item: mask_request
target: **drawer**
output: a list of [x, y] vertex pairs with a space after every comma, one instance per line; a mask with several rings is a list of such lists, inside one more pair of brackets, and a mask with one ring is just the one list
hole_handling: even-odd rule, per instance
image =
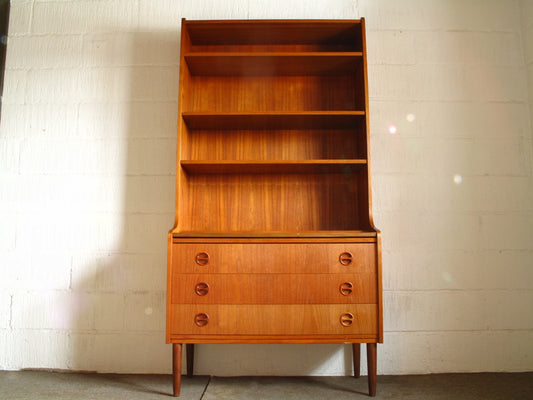
[[376, 243], [223, 243], [173, 243], [172, 248], [172, 270], [182, 273], [344, 273], [356, 271], [375, 272], [376, 264]]
[[259, 335], [263, 336], [278, 335], [358, 335], [377, 336], [377, 305], [369, 304], [357, 305], [171, 305], [171, 318], [170, 335], [176, 337], [182, 335]]
[[171, 303], [178, 304], [301, 304], [326, 303], [338, 304], [361, 303], [377, 303], [377, 292], [376, 275], [368, 272], [358, 272], [351, 274], [176, 274], [172, 278]]

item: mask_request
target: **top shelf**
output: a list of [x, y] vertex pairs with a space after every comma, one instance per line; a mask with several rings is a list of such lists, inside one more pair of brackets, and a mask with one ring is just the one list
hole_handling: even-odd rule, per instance
[[328, 20], [274, 20], [252, 21], [241, 20], [211, 21], [193, 21], [185, 20], [184, 25], [187, 30], [190, 41], [189, 51], [213, 51], [217, 49], [224, 51], [248, 51], [249, 46], [262, 46], [265, 51], [352, 51], [358, 52], [363, 51], [361, 47], [362, 31], [361, 20], [332, 21]]

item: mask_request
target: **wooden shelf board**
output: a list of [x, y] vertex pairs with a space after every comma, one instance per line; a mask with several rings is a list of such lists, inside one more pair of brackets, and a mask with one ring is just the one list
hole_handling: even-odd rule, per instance
[[311, 112], [256, 112], [252, 113], [240, 112], [229, 113], [221, 112], [183, 112], [182, 117], [189, 129], [220, 130], [225, 130], [229, 129], [238, 130], [302, 129], [348, 129], [357, 127], [366, 114], [365, 111], [315, 111]]
[[210, 53], [190, 53], [183, 55], [193, 76], [260, 76], [309, 75], [331, 75], [354, 74], [363, 62], [362, 52], [344, 52], [334, 53], [320, 52], [298, 53], [279, 52], [265, 53], [214, 52]]
[[181, 160], [180, 165], [186, 172], [194, 174], [265, 174], [288, 173], [352, 173], [358, 170], [368, 162], [363, 159], [352, 159], [348, 160], [340, 159], [335, 160], [285, 160], [281, 161], [233, 160]]

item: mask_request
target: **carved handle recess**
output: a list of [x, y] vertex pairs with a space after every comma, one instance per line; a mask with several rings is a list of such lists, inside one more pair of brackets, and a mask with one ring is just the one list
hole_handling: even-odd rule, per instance
[[201, 252], [196, 255], [195, 260], [198, 265], [203, 266], [207, 265], [209, 263], [210, 257], [208, 253], [204, 252]]
[[347, 296], [353, 293], [353, 284], [350, 282], [344, 282], [339, 286], [339, 290], [342, 295]]
[[349, 313], [345, 313], [340, 316], [340, 322], [344, 327], [348, 327], [352, 325], [354, 317], [353, 314]]
[[195, 293], [199, 296], [204, 296], [208, 294], [210, 288], [208, 284], [204, 282], [199, 282], [201, 283], [196, 284], [195, 289]]
[[339, 257], [339, 261], [342, 265], [347, 266], [351, 264], [353, 260], [353, 255], [349, 252], [342, 252]]
[[209, 317], [207, 314], [203, 313], [200, 313], [196, 315], [194, 321], [197, 326], [202, 327], [207, 325], [209, 321]]

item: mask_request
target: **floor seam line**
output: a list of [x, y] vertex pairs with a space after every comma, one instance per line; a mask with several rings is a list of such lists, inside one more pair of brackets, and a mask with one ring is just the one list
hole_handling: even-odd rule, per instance
[[211, 381], [212, 376], [210, 375], [206, 384], [204, 390], [201, 395], [199, 399], [199, 400], [203, 400], [204, 398], [204, 396], [206, 392]]

